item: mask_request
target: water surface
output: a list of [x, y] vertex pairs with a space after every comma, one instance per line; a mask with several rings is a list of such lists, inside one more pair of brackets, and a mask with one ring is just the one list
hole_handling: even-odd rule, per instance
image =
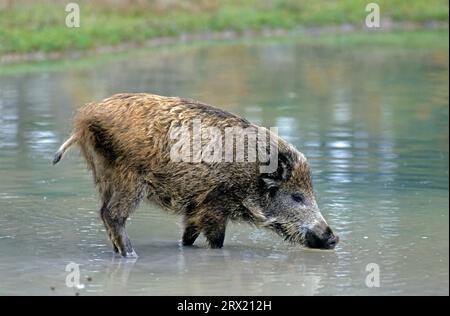
[[[342, 47], [338, 45], [308, 45], [291, 38], [287, 40], [252, 41], [140, 51], [115, 60], [94, 64], [84, 68], [2, 75], [0, 82], [0, 295], [24, 294], [105, 295], [111, 294], [204, 295], [334, 295], [449, 294], [448, 165], [449, 75], [448, 48]], [[54, 167], [49, 164], [53, 153], [70, 133], [70, 121], [74, 111], [86, 102], [101, 99], [117, 92], [149, 92], [194, 98], [230, 110], [266, 127], [277, 126], [281, 135], [307, 155], [313, 168], [314, 182], [319, 204], [330, 225], [340, 234], [341, 242], [334, 251], [307, 250], [287, 244], [274, 234], [242, 224], [229, 226], [224, 249], [208, 250], [204, 239], [199, 239], [195, 247], [185, 248], [178, 246], [182, 228], [178, 217], [169, 215], [149, 205], [143, 205], [133, 216], [128, 225], [129, 234], [140, 257], [137, 261], [114, 258], [98, 214], [99, 205], [92, 181], [78, 152], [74, 151], [61, 163]], [[71, 261], [80, 265], [82, 289], [65, 287], [66, 267]], [[371, 288], [366, 285], [366, 265], [376, 263], [380, 269], [380, 288]]]

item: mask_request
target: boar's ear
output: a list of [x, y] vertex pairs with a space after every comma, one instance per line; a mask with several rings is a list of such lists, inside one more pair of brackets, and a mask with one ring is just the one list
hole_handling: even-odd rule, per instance
[[289, 153], [285, 153], [279, 152], [278, 155], [278, 162], [276, 171], [272, 173], [265, 173], [260, 176], [262, 180], [265, 185], [269, 190], [278, 188], [281, 183], [286, 181], [291, 177], [292, 171], [293, 160]]

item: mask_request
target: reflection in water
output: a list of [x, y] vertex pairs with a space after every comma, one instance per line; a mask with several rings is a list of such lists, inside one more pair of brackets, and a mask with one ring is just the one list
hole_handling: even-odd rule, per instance
[[116, 255], [113, 255], [113, 258], [106, 271], [107, 277], [107, 282], [104, 283], [105, 290], [113, 290], [118, 287], [120, 288], [124, 288], [128, 287], [128, 281], [131, 273], [137, 261], [136, 257], [132, 259], [124, 258], [120, 258]]
[[[208, 294], [219, 294], [226, 290], [226, 294], [245, 294], [251, 293], [258, 295], [274, 293], [296, 293], [310, 295], [318, 294], [321, 288], [325, 286], [322, 280], [336, 277], [335, 271], [329, 271], [326, 266], [338, 266], [338, 258], [335, 253], [295, 252], [289, 253], [266, 249], [251, 249], [232, 246], [225, 249], [212, 251], [197, 247], [191, 248], [182, 248], [169, 243], [158, 243], [154, 243], [141, 249], [145, 253], [151, 253], [151, 256], [132, 260], [114, 257], [110, 262], [103, 262], [103, 268], [88, 273], [92, 276], [93, 283], [87, 283], [87, 292], [100, 293], [133, 294], [141, 293], [152, 294], [160, 293], [169, 294], [179, 291], [183, 294], [199, 294], [208, 289]], [[317, 264], [321, 261], [325, 261], [326, 265]], [[303, 254], [305, 259], [298, 255]], [[102, 274], [99, 270], [106, 271]]]
[[[363, 48], [346, 50], [335, 47], [311, 47], [284, 40], [264, 43], [215, 45], [208, 47], [180, 47], [153, 52], [141, 51], [125, 58], [86, 69], [0, 77], [0, 245], [2, 252], [0, 275], [2, 282], [1, 294], [96, 294], [256, 294], [448, 294], [448, 49], [418, 50], [379, 48], [374, 52]], [[277, 126], [279, 134], [297, 146], [310, 160], [319, 203], [329, 223], [340, 234], [341, 242], [335, 251], [311, 251], [287, 244], [271, 233], [241, 224], [229, 227], [224, 250], [208, 250], [202, 241], [195, 248], [179, 247], [180, 220], [150, 206], [143, 206], [130, 220], [129, 231], [140, 258], [132, 261], [114, 257], [97, 214], [98, 204], [91, 178], [78, 154], [71, 154], [61, 166], [51, 167], [50, 160], [54, 151], [70, 132], [70, 121], [74, 110], [84, 103], [124, 91], [131, 92], [143, 91], [194, 98], [226, 108], [266, 127]], [[71, 262], [80, 264], [84, 290], [65, 287], [65, 266]], [[382, 288], [370, 289], [364, 285], [366, 264], [379, 263]]]

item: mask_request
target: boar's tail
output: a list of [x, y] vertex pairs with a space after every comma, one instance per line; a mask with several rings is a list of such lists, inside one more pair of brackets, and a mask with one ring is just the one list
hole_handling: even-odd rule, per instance
[[65, 152], [78, 141], [76, 135], [72, 135], [69, 139], [64, 142], [55, 154], [52, 162], [53, 164], [54, 165], [58, 163], [62, 158]]

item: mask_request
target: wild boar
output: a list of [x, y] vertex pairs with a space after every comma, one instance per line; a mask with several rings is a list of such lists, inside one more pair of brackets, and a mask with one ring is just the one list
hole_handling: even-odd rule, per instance
[[[56, 153], [53, 163], [58, 163], [67, 149], [77, 144], [92, 174], [101, 199], [100, 215], [115, 251], [126, 257], [136, 256], [125, 228], [126, 220], [145, 198], [166, 210], [183, 216], [184, 221], [183, 246], [192, 245], [200, 233], [204, 234], [211, 248], [219, 248], [223, 246], [227, 223], [231, 220], [240, 220], [273, 230], [288, 241], [313, 248], [333, 249], [339, 240], [332, 231], [321, 214], [315, 199], [311, 179], [310, 167], [304, 155], [287, 142], [265, 128], [257, 126], [238, 116], [215, 107], [191, 100], [140, 93], [136, 94], [118, 94], [97, 103], [88, 103], [78, 111], [74, 119], [73, 133]], [[248, 133], [240, 143], [244, 148], [238, 148], [237, 135], [230, 134], [229, 130]], [[204, 131], [199, 131], [194, 123], [200, 124]], [[252, 148], [255, 139], [259, 140], [256, 148]]]

